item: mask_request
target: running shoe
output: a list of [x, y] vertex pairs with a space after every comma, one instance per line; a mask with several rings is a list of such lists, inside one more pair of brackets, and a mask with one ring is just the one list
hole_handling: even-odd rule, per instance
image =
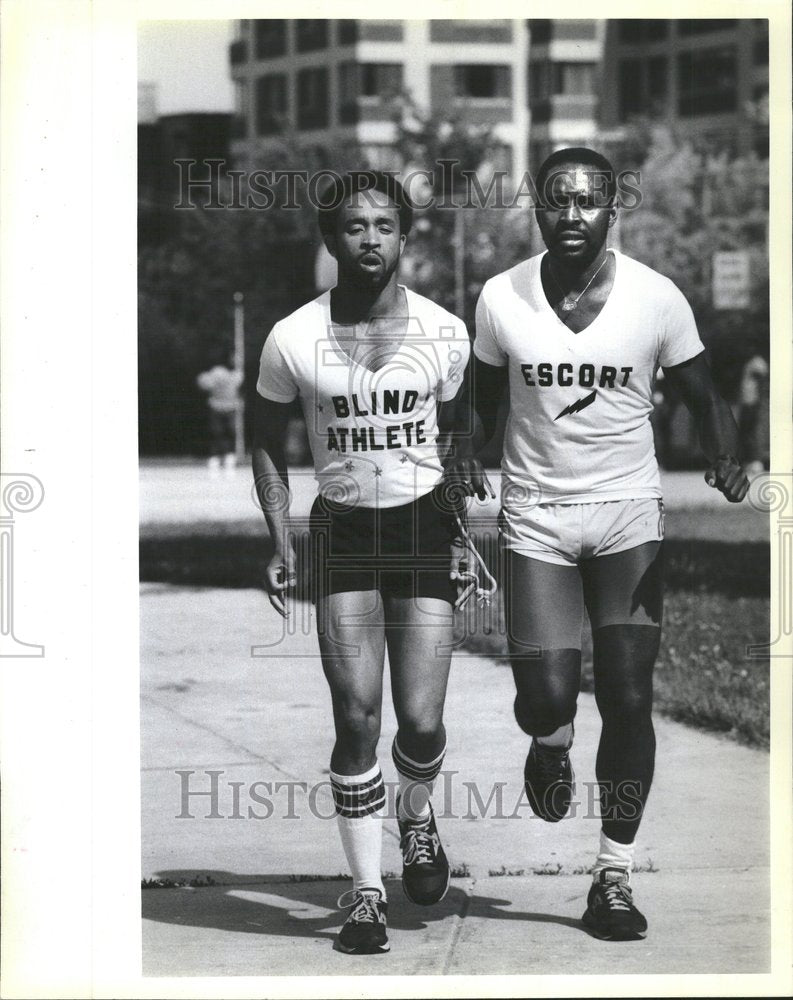
[[606, 868], [599, 872], [589, 891], [586, 910], [582, 918], [584, 925], [598, 938], [611, 941], [624, 941], [641, 939], [645, 937], [647, 930], [647, 921], [633, 903], [628, 873], [622, 869]]
[[[336, 939], [335, 945], [336, 949], [347, 954], [375, 954], [388, 952], [390, 948], [386, 932], [387, 902], [379, 890], [365, 888], [357, 890], [349, 890], [354, 896], [345, 922]], [[349, 893], [344, 893], [339, 897], [338, 905], [343, 906], [342, 900]]]
[[575, 790], [574, 775], [569, 754], [570, 748], [562, 750], [546, 747], [533, 739], [524, 767], [524, 778], [527, 797], [534, 813], [547, 822], [558, 822], [568, 814]]
[[[400, 844], [403, 860], [402, 885], [406, 896], [415, 904], [425, 906], [433, 905], [443, 899], [449, 886], [450, 872], [448, 862], [437, 831], [434, 815], [431, 804], [429, 818], [419, 822], [399, 819]], [[397, 802], [397, 813], [399, 808], [399, 796]]]

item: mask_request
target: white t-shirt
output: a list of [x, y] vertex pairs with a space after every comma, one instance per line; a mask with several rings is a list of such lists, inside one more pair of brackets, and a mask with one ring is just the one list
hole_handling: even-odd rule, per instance
[[[428, 299], [403, 287], [408, 309], [407, 334], [399, 349], [386, 365], [375, 372], [350, 358], [334, 335], [330, 314], [330, 291], [298, 309], [274, 326], [262, 350], [257, 390], [264, 398], [287, 403], [299, 396], [304, 414], [320, 493], [337, 502], [368, 507], [390, 507], [410, 503], [432, 490], [442, 478], [442, 467], [439, 454], [436, 401], [449, 401], [457, 395], [469, 356], [470, 342], [463, 322]], [[367, 348], [377, 342], [364, 336], [356, 345], [365, 358]]]
[[541, 253], [486, 282], [477, 305], [474, 354], [488, 365], [509, 367], [509, 411], [502, 463], [502, 501], [506, 511], [524, 504], [563, 502], [578, 503], [662, 496], [649, 416], [652, 410], [652, 383], [658, 368], [680, 364], [703, 352], [691, 307], [672, 281], [628, 256], [615, 252], [616, 268], [614, 284], [604, 307], [592, 323], [578, 334], [571, 331], [558, 317], [546, 299], [540, 276]]

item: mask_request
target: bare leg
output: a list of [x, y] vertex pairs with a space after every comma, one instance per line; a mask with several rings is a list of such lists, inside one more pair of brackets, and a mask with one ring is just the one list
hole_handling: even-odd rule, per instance
[[603, 832], [613, 841], [629, 845], [635, 840], [654, 773], [655, 737], [652, 720], [653, 670], [659, 647], [662, 610], [662, 543], [650, 542], [626, 551], [589, 560], [583, 565], [586, 599], [593, 630], [595, 694], [603, 724], [597, 758], [597, 776], [600, 783]]
[[453, 612], [450, 603], [436, 598], [422, 597], [412, 598], [386, 597], [386, 637], [389, 655], [392, 694], [399, 727], [399, 744], [405, 753], [419, 761], [431, 760], [441, 753], [446, 743], [443, 721], [443, 711], [450, 665], [453, 639]]
[[373, 766], [380, 732], [384, 654], [385, 645], [383, 604], [378, 591], [371, 590], [335, 593], [321, 599], [317, 605], [319, 642], [324, 672], [330, 688], [336, 734], [336, 741], [331, 758], [331, 769], [338, 774], [360, 774]]
[[568, 726], [574, 718], [580, 682], [583, 595], [578, 567], [556, 565], [509, 551], [507, 555], [505, 606], [510, 657], [516, 689], [515, 712], [517, 723], [529, 735], [549, 738], [561, 727]]

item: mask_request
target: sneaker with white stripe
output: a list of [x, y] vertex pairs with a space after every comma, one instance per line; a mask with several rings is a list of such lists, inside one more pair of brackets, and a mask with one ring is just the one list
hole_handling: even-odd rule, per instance
[[355, 890], [349, 890], [340, 896], [337, 905], [342, 906], [345, 897], [352, 893], [352, 902], [346, 920], [335, 942], [335, 949], [347, 954], [371, 954], [384, 953], [390, 950], [386, 931], [387, 909], [387, 902], [378, 889], [363, 888]]
[[[403, 861], [402, 885], [406, 895], [414, 904], [426, 906], [432, 905], [442, 900], [448, 889], [450, 877], [449, 865], [438, 834], [431, 804], [429, 816], [425, 821], [416, 822], [399, 819], [400, 845]], [[399, 798], [397, 798], [397, 811], [399, 807]]]

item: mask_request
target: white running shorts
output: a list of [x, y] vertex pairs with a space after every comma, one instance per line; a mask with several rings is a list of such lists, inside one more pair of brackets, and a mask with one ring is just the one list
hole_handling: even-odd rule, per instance
[[664, 511], [662, 499], [644, 498], [574, 504], [542, 503], [516, 509], [502, 509], [499, 518], [499, 527], [503, 545], [525, 556], [560, 565], [574, 565], [580, 560], [617, 553], [650, 542], [660, 542], [664, 536]]

